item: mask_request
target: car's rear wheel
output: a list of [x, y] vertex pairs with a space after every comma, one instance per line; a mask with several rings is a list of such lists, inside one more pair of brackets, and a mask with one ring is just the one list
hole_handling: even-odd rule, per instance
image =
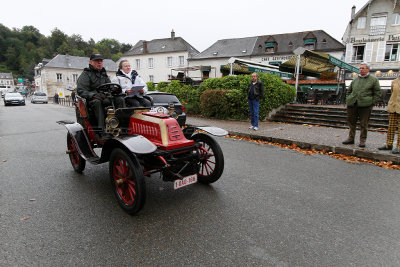
[[201, 147], [197, 150], [200, 155], [200, 163], [198, 175], [198, 182], [206, 184], [212, 183], [218, 180], [221, 176], [223, 172], [224, 168], [224, 158], [223, 153], [221, 148], [215, 139], [207, 134], [200, 133], [193, 136], [192, 139], [197, 142], [201, 143]]
[[67, 143], [68, 153], [72, 166], [77, 173], [82, 173], [85, 168], [86, 164], [86, 160], [84, 159], [80, 156], [76, 146], [72, 139], [72, 137], [70, 133], [68, 133], [67, 136]]
[[146, 192], [144, 176], [141, 166], [135, 155], [130, 153], [129, 154], [122, 149], [116, 148], [111, 154], [110, 158], [109, 169], [110, 177], [115, 195], [119, 204], [128, 214], [133, 215], [140, 211], [144, 205], [146, 198]]

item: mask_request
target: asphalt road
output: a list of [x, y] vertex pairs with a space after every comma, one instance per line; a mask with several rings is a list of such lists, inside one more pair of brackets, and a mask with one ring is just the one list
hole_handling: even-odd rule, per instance
[[66, 153], [66, 129], [54, 122], [64, 119], [74, 120], [73, 109], [49, 104], [31, 104], [15, 107], [5, 107], [0, 101], [0, 266], [230, 266], [400, 266], [400, 172], [363, 164], [351, 164], [322, 155], [306, 155], [274, 146], [260, 145], [233, 139], [217, 138], [224, 152], [226, 168], [221, 179], [210, 186], [197, 184], [177, 190], [173, 190], [173, 184], [164, 182], [155, 174], [147, 180], [147, 201], [143, 210], [136, 216], [129, 216], [120, 209], [113, 195], [108, 175], [108, 163], [97, 166], [88, 164], [82, 175], [74, 173]]

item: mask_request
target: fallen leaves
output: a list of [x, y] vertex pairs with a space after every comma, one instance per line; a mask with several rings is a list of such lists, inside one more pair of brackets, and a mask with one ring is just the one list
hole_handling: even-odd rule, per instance
[[358, 164], [363, 163], [372, 164], [376, 166], [388, 169], [400, 170], [400, 165], [396, 165], [389, 161], [378, 161], [362, 158], [357, 157], [349, 155], [340, 154], [324, 151], [326, 150], [319, 151], [315, 149], [306, 149], [300, 148], [297, 144], [293, 144], [289, 145], [285, 144], [271, 142], [258, 139], [253, 139], [249, 137], [245, 137], [236, 135], [227, 135], [226, 138], [230, 138], [234, 139], [247, 141], [255, 143], [261, 145], [267, 144], [268, 145], [272, 145], [284, 148], [293, 150], [306, 155], [321, 154], [330, 156], [339, 160], [342, 160], [352, 164]]
[[26, 217], [23, 217], [19, 220], [24, 221], [25, 221], [29, 219], [31, 217], [28, 216], [24, 216]]

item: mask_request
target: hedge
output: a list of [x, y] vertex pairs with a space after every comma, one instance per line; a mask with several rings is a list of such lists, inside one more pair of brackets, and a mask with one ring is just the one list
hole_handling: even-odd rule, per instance
[[[251, 75], [240, 75], [236, 76], [228, 76], [220, 78], [212, 78], [205, 80], [197, 89], [189, 85], [185, 85], [175, 80], [167, 85], [166, 82], [159, 83], [155, 90], [163, 91], [175, 94], [185, 107], [187, 113], [192, 114], [200, 114], [207, 117], [213, 117], [223, 119], [248, 119], [249, 113], [247, 98], [247, 90], [251, 80]], [[296, 92], [294, 87], [287, 84], [283, 83], [279, 76], [267, 74], [259, 74], [259, 79], [264, 85], [264, 97], [260, 103], [260, 119], [264, 119], [271, 110], [287, 103], [292, 102], [295, 97]]]

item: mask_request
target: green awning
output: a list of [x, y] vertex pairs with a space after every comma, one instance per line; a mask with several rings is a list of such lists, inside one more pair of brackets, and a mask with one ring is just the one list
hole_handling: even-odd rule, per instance
[[314, 44], [315, 43], [315, 39], [311, 38], [307, 39], [305, 39], [304, 42], [305, 45]]
[[300, 85], [299, 87], [299, 91], [302, 92], [303, 92], [307, 93], [311, 91], [311, 85]]
[[278, 66], [282, 64], [282, 61], [271, 61], [267, 63], [270, 65]]
[[[359, 73], [359, 70], [351, 65], [340, 60], [327, 54], [305, 50], [303, 54], [300, 56], [301, 74], [306, 76], [319, 77], [321, 73], [326, 72], [330, 72], [337, 66], [349, 70], [353, 72]], [[299, 56], [294, 56], [294, 57], [280, 65], [279, 68], [280, 71], [294, 73], [298, 57]]]
[[267, 42], [266, 44], [266, 48], [271, 48], [275, 47], [275, 44], [277, 43], [273, 42]]
[[[233, 70], [235, 73], [244, 74], [250, 74], [251, 72], [250, 70], [249, 72], [248, 66], [242, 64], [234, 63], [233, 64]], [[231, 64], [229, 63], [225, 65], [221, 65], [220, 68], [221, 70], [230, 71], [230, 68]]]
[[279, 75], [280, 77], [284, 77], [292, 79], [293, 78], [293, 74], [281, 72], [277, 70], [264, 69], [262, 68], [249, 66], [248, 69], [251, 72], [262, 73], [266, 73], [274, 75]]

